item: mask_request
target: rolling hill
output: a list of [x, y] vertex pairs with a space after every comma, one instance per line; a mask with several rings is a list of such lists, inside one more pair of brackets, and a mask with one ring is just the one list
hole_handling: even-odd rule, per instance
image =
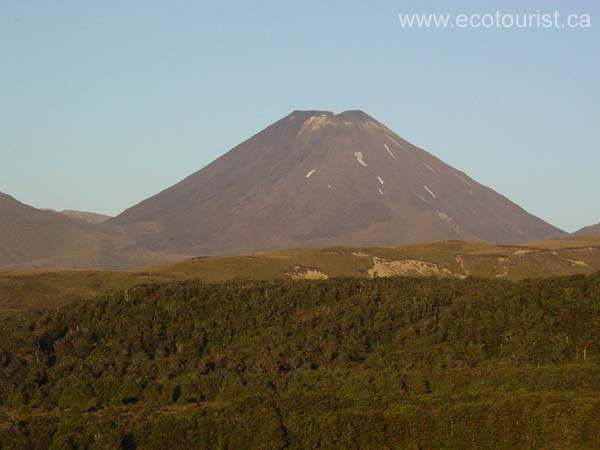
[[590, 274], [600, 271], [600, 236], [592, 236], [535, 242], [520, 246], [505, 246], [474, 242], [451, 241], [417, 244], [397, 247], [339, 247], [320, 249], [305, 248], [225, 257], [209, 257], [195, 258], [173, 264], [126, 271], [25, 270], [0, 273], [0, 313], [10, 313], [43, 307], [55, 307], [83, 298], [89, 298], [146, 283], [198, 279], [210, 283], [218, 283], [235, 280], [320, 279], [347, 277], [360, 278], [374, 278], [400, 276], [454, 278], [478, 277], [492, 279], [518, 280], [558, 275]]

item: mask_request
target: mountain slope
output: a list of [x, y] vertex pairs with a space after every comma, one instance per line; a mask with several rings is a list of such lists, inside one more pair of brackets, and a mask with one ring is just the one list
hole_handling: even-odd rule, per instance
[[145, 224], [146, 233], [137, 236], [141, 243], [155, 250], [194, 254], [231, 254], [303, 246], [350, 245], [389, 245], [428, 240], [461, 239], [511, 243], [563, 236], [563, 232], [528, 213], [507, 199], [404, 140], [362, 111], [350, 111], [335, 115], [329, 112], [313, 111], [295, 111], [176, 185], [129, 209], [109, 223], [122, 225]]
[[572, 234], [575, 236], [583, 236], [600, 235], [600, 224], [599, 224], [591, 226], [585, 227], [578, 231]]
[[0, 194], [0, 266], [13, 265], [35, 260], [58, 257], [63, 251], [77, 253], [86, 252], [91, 242], [95, 240], [94, 230], [85, 224], [73, 221], [59, 213], [35, 209], [19, 202], [8, 195]]
[[132, 242], [119, 227], [110, 227], [88, 223], [82, 220], [71, 218], [61, 213], [37, 209], [24, 204], [5, 194], [0, 193], [0, 266], [3, 270], [28, 267], [47, 268], [126, 268], [138, 265], [174, 261], [174, 258], [164, 255], [158, 255], [140, 248]]

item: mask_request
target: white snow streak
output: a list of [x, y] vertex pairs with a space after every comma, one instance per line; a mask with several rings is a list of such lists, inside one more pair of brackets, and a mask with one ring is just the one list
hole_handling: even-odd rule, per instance
[[390, 156], [394, 159], [396, 159], [395, 155], [393, 153], [387, 144], [384, 144], [385, 149], [386, 149]]
[[380, 187], [379, 189], [379, 193], [380, 195], [384, 195], [384, 193], [382, 189]]
[[355, 152], [354, 154], [356, 158], [359, 163], [360, 164], [365, 167], [369, 167], [368, 166], [363, 159], [363, 155], [362, 152]]
[[388, 135], [385, 136], [392, 141], [394, 143], [400, 147], [403, 147], [402, 144], [401, 144], [396, 140], [392, 137]]
[[428, 187], [424, 185], [425, 186], [423, 186], [426, 191], [434, 198], [437, 198], [433, 191], [428, 188]]
[[316, 171], [316, 169], [314, 169], [312, 170], [305, 175], [307, 176], [305, 176], [307, 179], [311, 177]]
[[384, 185], [384, 183], [383, 179], [379, 176], [377, 176], [377, 178], [381, 185]]

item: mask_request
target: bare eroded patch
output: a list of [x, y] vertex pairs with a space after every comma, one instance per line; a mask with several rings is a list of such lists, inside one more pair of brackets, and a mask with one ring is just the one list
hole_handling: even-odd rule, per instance
[[496, 267], [497, 275], [496, 273], [496, 278], [504, 278], [508, 276], [510, 271], [510, 259], [508, 258], [503, 257], [499, 257], [497, 261]]
[[588, 265], [586, 262], [579, 260], [567, 258], [567, 261], [573, 266], [588, 267]]
[[373, 267], [366, 272], [370, 278], [382, 277], [405, 276], [414, 276], [429, 277], [427, 276], [464, 278], [464, 275], [454, 273], [448, 269], [437, 264], [415, 260], [391, 260], [377, 257], [373, 257]]
[[303, 134], [306, 131], [315, 131], [319, 129], [328, 124], [334, 124], [330, 117], [325, 115], [326, 116], [313, 116], [307, 119], [303, 124], [298, 134], [299, 135]]
[[315, 268], [306, 267], [300, 266], [294, 266], [294, 269], [291, 271], [286, 273], [286, 275], [295, 280], [323, 280], [330, 278], [326, 274]]

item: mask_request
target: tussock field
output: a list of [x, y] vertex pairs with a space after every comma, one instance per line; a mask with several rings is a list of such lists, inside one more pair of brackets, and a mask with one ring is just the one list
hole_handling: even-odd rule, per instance
[[190, 259], [176, 264], [126, 271], [32, 271], [0, 272], [0, 311], [4, 314], [41, 307], [54, 307], [82, 298], [88, 298], [145, 283], [197, 279], [209, 282], [221, 282], [235, 280], [318, 279], [345, 277], [362, 278], [400, 276], [465, 278], [470, 276], [496, 279], [517, 280], [556, 275], [589, 274], [600, 271], [600, 236], [588, 236], [536, 242], [520, 246], [507, 246], [476, 242], [448, 241], [393, 247], [340, 247], [321, 249], [297, 249], [275, 252], [226, 257], [211, 257]]

